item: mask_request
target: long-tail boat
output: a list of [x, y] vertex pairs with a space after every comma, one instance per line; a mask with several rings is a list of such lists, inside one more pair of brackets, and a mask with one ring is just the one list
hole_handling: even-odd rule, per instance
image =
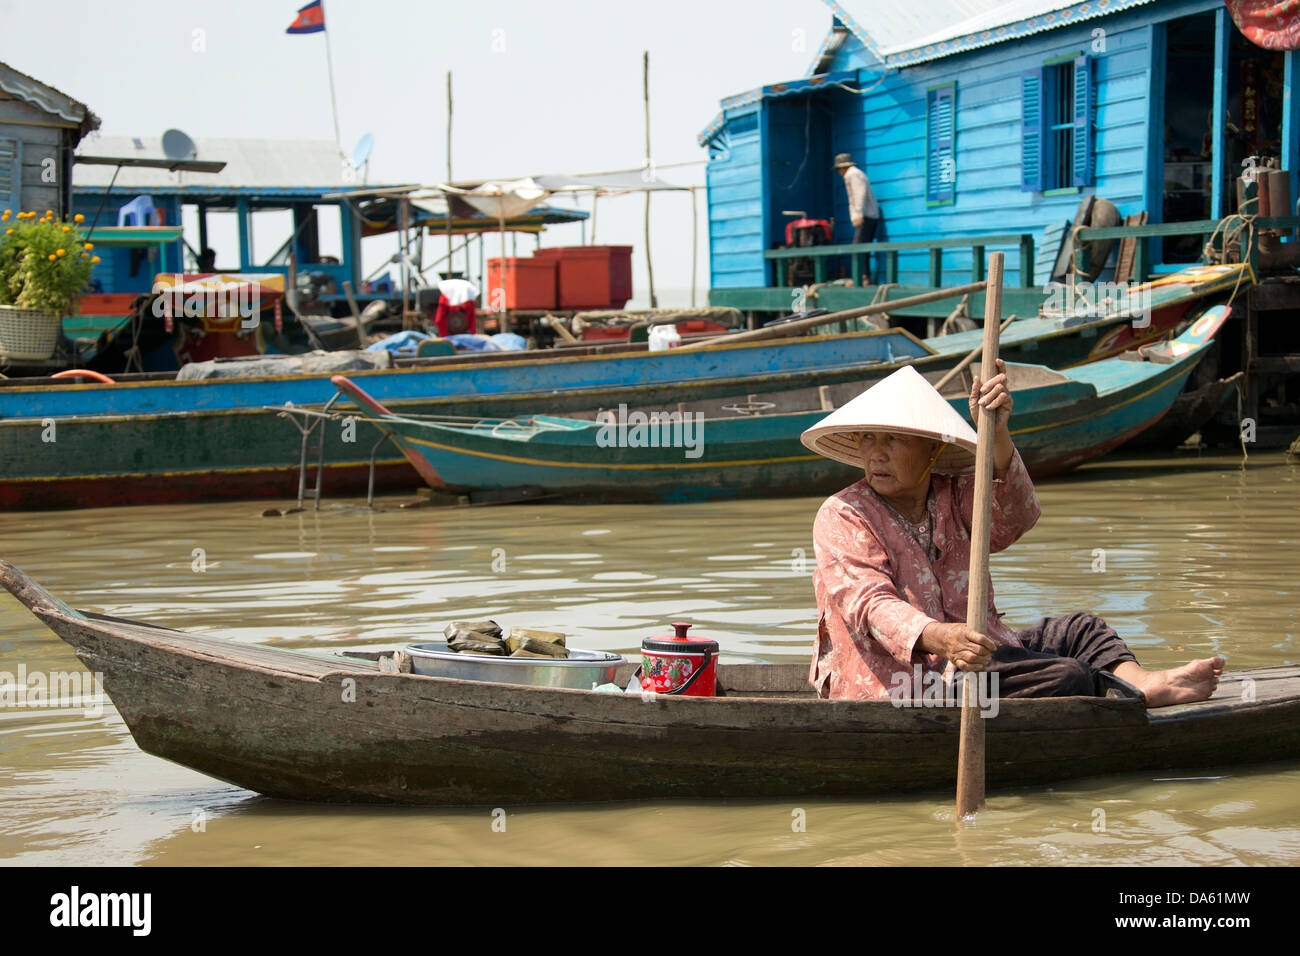
[[[588, 418], [537, 416], [464, 422], [396, 416], [345, 376], [335, 376], [334, 383], [368, 413], [367, 420], [392, 438], [423, 478], [433, 487], [457, 493], [517, 491], [587, 500], [678, 500], [832, 492], [861, 477], [860, 471], [809, 452], [799, 441], [800, 434], [837, 406], [859, 394], [870, 381], [756, 396], [750, 399], [590, 413]], [[1014, 403], [1009, 429], [1026, 464], [1035, 479], [1060, 474], [1109, 451], [1158, 421], [1169, 409], [1230, 312], [1225, 306], [1214, 306], [1171, 342], [1060, 372], [1039, 366], [1008, 363], [1007, 372]], [[969, 383], [953, 376], [943, 394], [966, 417]]]
[[[807, 682], [807, 663], [719, 665], [718, 676], [726, 696], [700, 697], [614, 693], [404, 674], [397, 655], [337, 656], [238, 642], [72, 609], [6, 561], [0, 561], [0, 583], [71, 648], [105, 688], [141, 750], [269, 797], [303, 801], [490, 806], [587, 801], [835, 796], [951, 789], [955, 778], [960, 708], [816, 698]], [[1215, 694], [1206, 701], [1148, 710], [1142, 695], [987, 700], [986, 771], [993, 790], [1106, 774], [1216, 768], [1300, 757], [1300, 666], [1281, 666], [1226, 672]], [[620, 686], [632, 677], [630, 661], [614, 675]]]

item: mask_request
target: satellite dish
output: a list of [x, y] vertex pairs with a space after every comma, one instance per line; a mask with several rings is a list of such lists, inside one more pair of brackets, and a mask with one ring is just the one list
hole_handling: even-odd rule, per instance
[[179, 129], [169, 129], [162, 134], [162, 148], [165, 156], [172, 160], [185, 160], [194, 158], [197, 153], [196, 145], [188, 135]]
[[369, 133], [365, 133], [360, 139], [354, 148], [349, 159], [350, 164], [354, 169], [358, 170], [367, 163], [373, 147], [373, 135]]

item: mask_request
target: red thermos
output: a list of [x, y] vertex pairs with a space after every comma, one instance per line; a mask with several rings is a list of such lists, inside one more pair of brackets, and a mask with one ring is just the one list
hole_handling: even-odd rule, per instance
[[643, 657], [642, 690], [665, 694], [679, 694], [685, 696], [716, 696], [716, 665], [719, 648], [717, 641], [687, 637], [687, 630], [693, 625], [683, 622], [674, 622], [675, 634], [643, 639], [642, 647]]

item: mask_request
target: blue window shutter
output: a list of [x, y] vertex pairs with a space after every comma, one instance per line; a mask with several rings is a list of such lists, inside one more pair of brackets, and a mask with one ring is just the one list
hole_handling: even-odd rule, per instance
[[1089, 56], [1080, 56], [1074, 60], [1074, 94], [1073, 181], [1074, 186], [1092, 185], [1093, 177], [1093, 115], [1092, 87]]
[[952, 202], [955, 197], [955, 131], [954, 86], [929, 91], [927, 101], [927, 200], [933, 202]]
[[0, 138], [0, 211], [11, 209], [15, 214], [20, 211], [21, 193], [21, 142], [10, 138]]
[[1038, 69], [1022, 72], [1022, 159], [1021, 166], [1022, 182], [1021, 191], [1037, 191], [1042, 189], [1044, 132], [1043, 128], [1044, 106], [1042, 99], [1044, 80], [1042, 71]]

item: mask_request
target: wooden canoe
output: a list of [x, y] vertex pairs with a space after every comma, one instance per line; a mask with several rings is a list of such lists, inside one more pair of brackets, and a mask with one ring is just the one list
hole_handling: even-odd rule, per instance
[[[755, 401], [717, 400], [641, 409], [641, 420], [619, 414], [624, 426], [598, 422], [594, 409], [584, 418], [542, 415], [475, 422], [438, 421], [395, 415], [346, 376], [335, 376], [334, 383], [367, 412], [370, 423], [389, 435], [425, 481], [435, 488], [473, 495], [524, 489], [586, 501], [674, 501], [833, 492], [861, 478], [861, 470], [813, 454], [800, 443], [799, 434], [870, 385], [872, 379], [752, 396]], [[1213, 306], [1172, 342], [1060, 372], [1036, 365], [1007, 364], [1007, 373], [1015, 404], [1010, 423], [1011, 434], [1033, 478], [1061, 474], [1104, 454], [1158, 421], [1168, 411], [1230, 312], [1226, 306]], [[954, 379], [943, 392], [955, 409], [967, 419], [970, 380]], [[927, 378], [938, 380], [938, 372], [924, 371]]]
[[[842, 796], [950, 789], [955, 775], [959, 709], [895, 707], [890, 701], [823, 701], [811, 695], [805, 663], [721, 665], [719, 672], [727, 697], [654, 697], [458, 680], [384, 671], [378, 661], [227, 641], [69, 608], [13, 566], [0, 560], [0, 583], [73, 649], [88, 669], [101, 675], [105, 688], [142, 750], [266, 796], [306, 801], [503, 806], [533, 803], [681, 798]], [[986, 730], [989, 787], [1002, 788], [1124, 772], [1177, 771], [1300, 758], [1300, 666], [1229, 672], [1208, 701], [1149, 711], [1140, 697], [1004, 700]], [[626, 682], [631, 663], [618, 674]]]

